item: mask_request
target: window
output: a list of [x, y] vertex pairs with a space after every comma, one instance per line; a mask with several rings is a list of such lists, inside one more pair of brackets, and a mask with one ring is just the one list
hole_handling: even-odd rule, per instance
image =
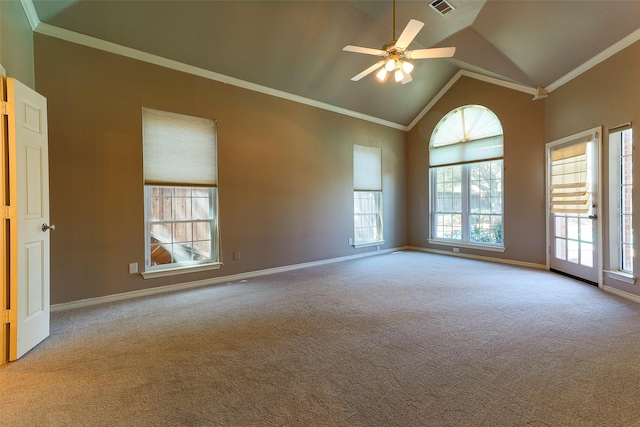
[[354, 246], [363, 246], [383, 243], [382, 200], [381, 148], [353, 145], [354, 179]]
[[632, 190], [633, 186], [632, 169], [633, 164], [632, 159], [633, 140], [630, 125], [626, 125], [615, 129], [609, 134], [610, 172], [609, 186], [611, 195], [609, 208], [610, 226], [610, 248], [611, 270], [633, 277], [633, 264], [634, 258], [632, 216]]
[[218, 228], [216, 122], [211, 120], [144, 108], [143, 115], [145, 221], [146, 256], [144, 273], [174, 271], [201, 267], [211, 268], [219, 266], [219, 247]]
[[481, 245], [488, 247], [503, 248], [503, 140], [501, 124], [494, 113], [482, 106], [472, 105], [458, 108], [447, 114], [437, 125], [432, 135], [430, 144], [431, 208], [431, 242], [438, 243]]

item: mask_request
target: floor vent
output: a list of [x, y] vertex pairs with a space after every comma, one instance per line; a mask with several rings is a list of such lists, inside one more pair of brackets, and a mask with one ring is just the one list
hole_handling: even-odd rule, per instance
[[435, 0], [429, 3], [429, 4], [431, 8], [432, 8], [441, 15], [443, 16], [455, 10], [455, 7], [452, 5], [446, 0]]

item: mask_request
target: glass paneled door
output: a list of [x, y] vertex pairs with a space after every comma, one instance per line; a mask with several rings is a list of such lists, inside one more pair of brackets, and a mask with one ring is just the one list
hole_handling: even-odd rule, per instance
[[599, 247], [598, 199], [599, 153], [601, 129], [597, 128], [547, 144], [547, 199], [549, 223], [549, 268], [577, 277], [595, 284], [600, 284], [601, 266]]

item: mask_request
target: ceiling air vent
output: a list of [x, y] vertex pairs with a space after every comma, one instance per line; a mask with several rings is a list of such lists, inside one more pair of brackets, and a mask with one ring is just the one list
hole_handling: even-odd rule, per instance
[[429, 3], [430, 7], [443, 16], [455, 10], [455, 7], [452, 5], [446, 0], [435, 0]]

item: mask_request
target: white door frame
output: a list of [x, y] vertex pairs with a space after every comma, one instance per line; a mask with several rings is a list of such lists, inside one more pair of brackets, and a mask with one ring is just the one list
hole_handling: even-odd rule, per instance
[[597, 273], [597, 283], [599, 288], [603, 288], [603, 214], [605, 210], [602, 201], [602, 190], [603, 186], [602, 175], [602, 126], [598, 126], [545, 144], [545, 197], [546, 213], [545, 217], [546, 241], [546, 268], [550, 270], [550, 265], [551, 247], [552, 243], [550, 237], [550, 218], [551, 216], [549, 200], [550, 170], [550, 154], [553, 147], [577, 139], [592, 135], [595, 140], [596, 150], [598, 158], [596, 164], [597, 169], [596, 174], [598, 185], [595, 200], [598, 216], [597, 220], [596, 235], [597, 241], [596, 248], [597, 254], [595, 258], [595, 266]]

